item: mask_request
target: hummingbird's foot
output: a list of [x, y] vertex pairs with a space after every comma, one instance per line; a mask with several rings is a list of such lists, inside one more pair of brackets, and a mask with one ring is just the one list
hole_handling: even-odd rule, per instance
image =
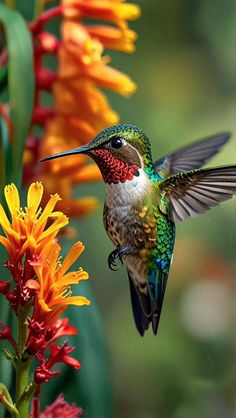
[[111, 270], [116, 271], [117, 269], [113, 267], [117, 267], [116, 261], [118, 257], [120, 261], [123, 264], [122, 256], [132, 254], [136, 253], [135, 252], [135, 248], [128, 246], [124, 247], [120, 247], [111, 252], [108, 257], [108, 265]]

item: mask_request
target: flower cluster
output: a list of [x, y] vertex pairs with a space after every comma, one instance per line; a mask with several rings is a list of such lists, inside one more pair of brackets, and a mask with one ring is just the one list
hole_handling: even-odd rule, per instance
[[[18, 316], [22, 309], [27, 309], [28, 319], [28, 325], [27, 338], [25, 342], [25, 351], [28, 356], [35, 356], [41, 364], [36, 368], [34, 375], [37, 386], [60, 373], [51, 370], [56, 363], [64, 362], [78, 369], [80, 365], [78, 361], [69, 355], [76, 348], [68, 346], [67, 342], [61, 345], [56, 344], [57, 338], [77, 334], [77, 330], [70, 325], [67, 318], [61, 318], [61, 314], [71, 305], [81, 306], [90, 304], [88, 299], [82, 296], [72, 296], [71, 285], [77, 284], [82, 280], [88, 279], [88, 274], [81, 269], [73, 272], [67, 272], [81, 254], [84, 248], [81, 242], [76, 242], [62, 262], [60, 257], [61, 248], [55, 238], [62, 227], [68, 223], [68, 219], [62, 212], [54, 210], [56, 204], [61, 198], [57, 195], [51, 196], [43, 211], [39, 206], [43, 196], [43, 187], [40, 182], [30, 184], [27, 199], [27, 206], [23, 209], [20, 204], [20, 200], [17, 188], [13, 184], [5, 187], [5, 197], [11, 216], [9, 220], [1, 204], [0, 207], [0, 223], [5, 235], [0, 236], [0, 242], [7, 250], [9, 257], [6, 267], [11, 271], [12, 283], [1, 280], [0, 290], [6, 297]], [[0, 338], [8, 340], [18, 352], [16, 344], [8, 328], [1, 324]]]
[[[128, 28], [127, 20], [136, 19], [140, 13], [138, 6], [119, 0], [106, 0], [99, 2], [95, 0], [61, 0], [60, 5], [44, 12], [37, 21], [29, 25], [34, 38], [35, 70], [37, 84], [33, 122], [42, 126], [45, 132], [42, 139], [39, 143], [32, 133], [28, 140], [28, 147], [25, 154], [25, 180], [35, 177], [43, 181], [47, 179], [45, 183], [48, 193], [54, 193], [57, 188], [57, 178], [60, 174], [61, 191], [63, 189], [63, 199], [57, 206], [71, 216], [80, 216], [93, 210], [97, 205], [96, 199], [86, 197], [78, 199], [72, 198], [73, 185], [100, 179], [100, 172], [95, 164], [88, 164], [87, 157], [82, 155], [65, 159], [62, 166], [57, 160], [35, 167], [34, 163], [41, 157], [60, 152], [77, 147], [87, 142], [100, 130], [110, 125], [117, 123], [119, 119], [117, 113], [112, 110], [106, 97], [100, 88], [106, 88], [126, 96], [130, 95], [135, 91], [136, 87], [129, 77], [108, 65], [111, 58], [104, 55], [104, 49], [109, 48], [130, 53], [134, 51], [135, 32]], [[60, 40], [44, 29], [47, 22], [57, 16], [62, 16], [61, 33]], [[56, 55], [58, 62], [57, 74], [43, 66], [43, 54], [51, 54]], [[40, 104], [40, 97], [42, 89], [52, 94], [54, 103], [52, 108], [46, 108]], [[91, 24], [100, 20], [109, 24]]]
[[[83, 412], [82, 408], [78, 407], [74, 404], [70, 404], [64, 399], [63, 395], [59, 395], [55, 401], [50, 406], [46, 407], [44, 411], [40, 413], [38, 417], [41, 418], [63, 418], [61, 417], [70, 418], [78, 418], [83, 416]], [[30, 418], [34, 418], [34, 411], [30, 414]]]

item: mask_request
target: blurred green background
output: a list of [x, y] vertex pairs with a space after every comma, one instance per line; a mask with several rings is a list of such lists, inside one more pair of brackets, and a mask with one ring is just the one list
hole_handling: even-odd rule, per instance
[[[116, 273], [108, 269], [107, 257], [113, 248], [103, 229], [102, 220], [102, 204], [105, 193], [103, 183], [77, 187], [77, 195], [96, 195], [101, 201], [101, 208], [93, 215], [73, 224], [78, 230], [78, 237], [86, 244], [86, 250], [80, 260], [81, 264], [90, 274], [94, 296], [100, 308], [107, 349], [106, 359], [111, 373], [114, 404], [113, 418], [234, 418], [236, 414], [236, 341], [235, 333], [236, 313], [234, 298], [236, 294], [235, 278], [236, 228], [235, 224], [236, 198], [201, 216], [178, 225], [173, 264], [171, 270], [158, 334], [155, 338], [150, 331], [141, 339], [135, 328], [130, 305], [129, 289], [125, 268], [120, 265]], [[191, 0], [146, 0], [145, 2], [137, 1], [142, 8], [142, 18], [131, 25], [138, 33], [137, 52], [130, 56], [111, 52], [114, 66], [129, 74], [137, 82], [138, 92], [128, 100], [108, 92], [112, 105], [120, 114], [122, 123], [133, 123], [143, 128], [151, 139], [154, 159], [178, 147], [217, 132], [232, 131], [232, 139], [229, 145], [216, 157], [211, 165], [236, 164], [236, 76], [236, 4], [234, 0]], [[88, 365], [87, 361], [93, 363], [95, 350], [100, 350], [100, 343], [95, 337], [78, 355], [82, 363], [81, 376]], [[94, 376], [92, 391], [96, 391], [102, 374]], [[80, 321], [89, 316], [89, 308], [81, 312]], [[26, 12], [31, 3], [21, 1]], [[83, 339], [82, 329], [78, 340]], [[86, 289], [87, 282], [79, 289]], [[89, 340], [89, 328], [85, 337]]]
[[[113, 248], [105, 234], [102, 224], [102, 202], [104, 195], [104, 185], [89, 185], [89, 190], [101, 199], [101, 209], [95, 214], [79, 223], [79, 236], [85, 242], [87, 249], [81, 261], [90, 273], [93, 288], [102, 313], [108, 346], [114, 393], [115, 418], [232, 418], [236, 416], [236, 312], [235, 307], [236, 199], [225, 203], [202, 216], [178, 225], [173, 264], [170, 275], [158, 334], [155, 338], [150, 331], [143, 339], [136, 332], [131, 312], [128, 283], [125, 268], [120, 267], [118, 272], [111, 272], [107, 265], [107, 256]], [[131, 56], [113, 53], [113, 64], [130, 74], [138, 84], [137, 94], [128, 100], [110, 94], [111, 103], [121, 116], [121, 121], [137, 124], [147, 132], [152, 142], [153, 156], [157, 158], [179, 146], [214, 133], [225, 131], [233, 132], [231, 141], [210, 165], [232, 164], [236, 162], [236, 44], [236, 1], [203, 0], [193, 1], [149, 0], [144, 2], [138, 2], [142, 8], [142, 18], [131, 25], [138, 33], [137, 52]], [[84, 192], [81, 187], [77, 194]]]

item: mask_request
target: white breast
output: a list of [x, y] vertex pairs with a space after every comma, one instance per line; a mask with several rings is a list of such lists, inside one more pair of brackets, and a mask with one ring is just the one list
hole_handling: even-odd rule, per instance
[[128, 180], [124, 183], [120, 182], [116, 184], [112, 183], [113, 184], [107, 184], [106, 195], [106, 204], [109, 208], [129, 205], [140, 200], [148, 191], [151, 186], [151, 181], [143, 169], [139, 169], [140, 174], [138, 177], [134, 176], [133, 180]]

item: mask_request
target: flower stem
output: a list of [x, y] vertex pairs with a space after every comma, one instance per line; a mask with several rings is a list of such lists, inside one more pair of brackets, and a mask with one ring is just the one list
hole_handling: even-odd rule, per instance
[[13, 403], [12, 399], [8, 390], [4, 384], [0, 383], [0, 403], [8, 410], [12, 417], [17, 418], [19, 418], [19, 414], [17, 409], [15, 405]]
[[18, 345], [19, 353], [18, 360], [16, 363], [16, 404], [19, 414], [21, 418], [28, 418], [30, 397], [26, 396], [23, 396], [25, 392], [29, 386], [29, 376], [31, 361], [32, 361], [31, 357], [25, 359], [22, 355], [24, 352], [27, 339], [28, 332], [27, 321], [27, 316], [29, 309], [27, 306], [19, 308], [18, 319]]

